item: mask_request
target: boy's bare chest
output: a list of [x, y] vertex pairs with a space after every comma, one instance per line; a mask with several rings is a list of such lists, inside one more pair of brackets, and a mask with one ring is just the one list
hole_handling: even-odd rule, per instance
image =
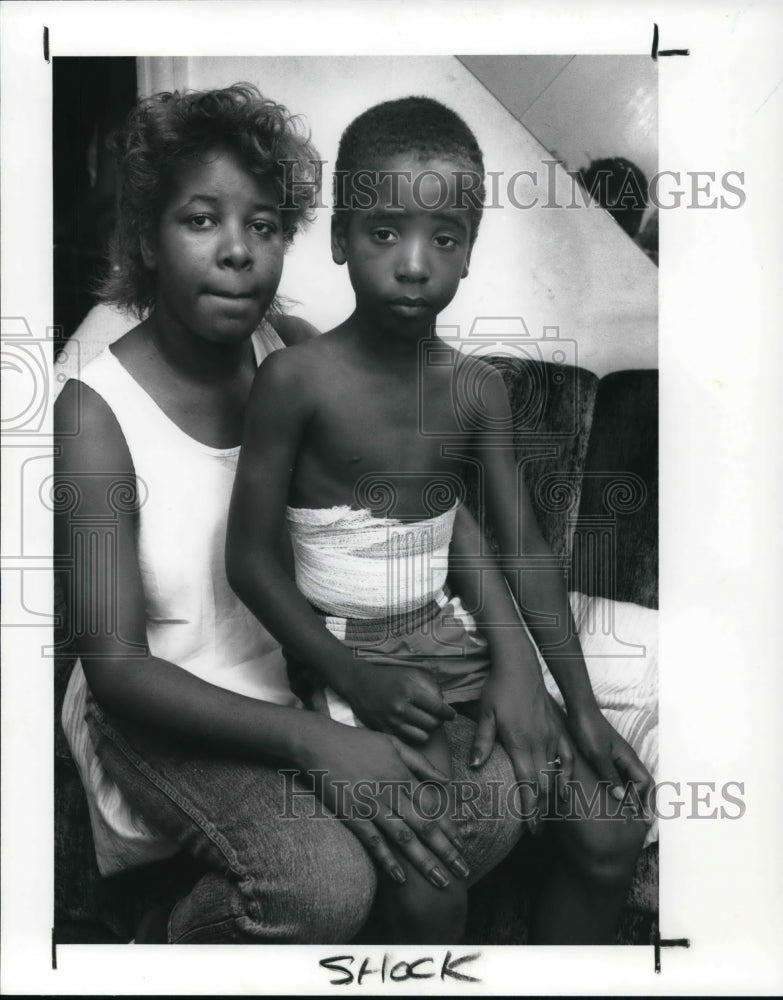
[[[438, 484], [457, 497], [461, 463], [444, 445], [454, 442], [458, 426], [452, 415], [451, 399], [442, 386], [429, 383], [417, 384], [415, 380], [364, 379], [326, 385], [319, 388], [317, 404], [299, 453], [293, 484], [294, 505], [323, 506], [345, 503], [376, 509], [378, 515], [424, 517], [431, 513], [427, 499]], [[422, 393], [428, 393], [428, 426], [422, 425]], [[438, 415], [433, 428], [433, 409]]]
[[435, 470], [444, 466], [443, 444], [453, 440], [459, 429], [455, 419], [449, 394], [443, 391], [443, 386], [399, 384], [391, 380], [379, 380], [362, 385], [344, 386], [322, 393], [311, 427], [310, 442], [321, 454], [330, 456], [335, 468], [347, 465], [355, 470], [414, 471], [422, 469]]

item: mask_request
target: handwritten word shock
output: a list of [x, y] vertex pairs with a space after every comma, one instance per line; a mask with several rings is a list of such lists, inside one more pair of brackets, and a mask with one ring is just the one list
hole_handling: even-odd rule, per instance
[[392, 964], [392, 956], [388, 953], [384, 954], [380, 967], [371, 968], [372, 957], [362, 958], [355, 973], [352, 969], [359, 960], [356, 956], [350, 955], [333, 956], [319, 961], [321, 967], [340, 974], [340, 978], [332, 978], [329, 984], [339, 986], [355, 984], [361, 986], [367, 980], [377, 983], [380, 976], [380, 983], [431, 979], [439, 976], [441, 981], [452, 979], [464, 982], [482, 982], [477, 978], [457, 969], [481, 957], [481, 952], [455, 957], [447, 950], [440, 966], [436, 957], [428, 956], [408, 961], [397, 961]]

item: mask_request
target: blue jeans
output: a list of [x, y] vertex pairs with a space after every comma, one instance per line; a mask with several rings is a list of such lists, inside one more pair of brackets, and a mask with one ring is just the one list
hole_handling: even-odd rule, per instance
[[[203, 753], [197, 748], [184, 747], [131, 724], [109, 720], [93, 702], [87, 714], [91, 736], [106, 771], [151, 824], [211, 870], [175, 905], [169, 917], [168, 940], [172, 943], [343, 943], [352, 940], [367, 919], [376, 891], [376, 870], [370, 857], [349, 829], [332, 815], [314, 819], [325, 810], [309, 796], [286, 796], [284, 781], [276, 768]], [[482, 797], [460, 828], [466, 860], [476, 877], [487, 873], [512, 849], [521, 832], [521, 822], [505, 809], [491, 818], [480, 818], [491, 810], [488, 782], [513, 783], [511, 761], [497, 745], [488, 763], [479, 772], [468, 769], [467, 762], [475, 727], [461, 715], [445, 726], [453, 760], [453, 778], [475, 781]]]

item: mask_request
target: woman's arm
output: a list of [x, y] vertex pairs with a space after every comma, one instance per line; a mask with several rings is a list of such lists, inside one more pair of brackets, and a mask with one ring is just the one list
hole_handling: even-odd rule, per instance
[[261, 365], [251, 394], [244, 438], [230, 509], [227, 542], [227, 573], [230, 584], [246, 605], [287, 650], [319, 672], [328, 684], [345, 697], [361, 720], [372, 728], [390, 732], [407, 740], [423, 742], [434, 728], [453, 715], [433, 680], [423, 671], [404, 667], [391, 671], [358, 661], [352, 651], [329, 633], [296, 586], [288, 569], [288, 536], [285, 514], [293, 470], [306, 426], [313, 417], [312, 385], [317, 385], [318, 370], [294, 350], [272, 353]]
[[[295, 710], [271, 711], [271, 706], [212, 685], [173, 664], [153, 656], [147, 644], [145, 606], [136, 541], [138, 522], [136, 481], [131, 457], [116, 418], [98, 394], [86, 385], [68, 382], [55, 406], [55, 434], [62, 427], [78, 427], [77, 435], [59, 435], [55, 468], [57, 496], [73, 498], [66, 511], [55, 515], [55, 547], [70, 610], [72, 639], [91, 690], [98, 703], [111, 714], [170, 731], [185, 739], [207, 740], [223, 750], [258, 759], [273, 757], [299, 763], [301, 748], [296, 735], [286, 731]], [[111, 502], [112, 495], [119, 488], [125, 493], [122, 505]]]
[[[136, 484], [131, 458], [116, 419], [101, 398], [84, 384], [68, 383], [55, 405], [55, 432], [58, 436], [55, 497], [61, 508], [55, 519], [55, 554], [68, 597], [72, 640], [95, 700], [110, 713], [211, 749], [257, 762], [281, 762], [305, 771], [326, 772], [319, 793], [327, 805], [336, 809], [339, 794], [348, 811], [341, 816], [384, 870], [397, 879], [401, 873], [387, 845], [393, 842], [428, 877], [441, 859], [452, 868], [459, 854], [451, 841], [453, 828], [448, 819], [428, 826], [403, 795], [395, 815], [381, 784], [393, 778], [412, 785], [423, 779], [443, 780], [444, 776], [418, 753], [377, 732], [340, 726], [318, 715], [249, 698], [208, 683], [172, 663], [153, 656], [147, 644], [145, 606], [136, 542], [138, 512], [132, 510]], [[351, 811], [356, 782], [375, 779], [376, 813], [370, 818], [358, 818]], [[123, 493], [122, 505], [110, 502], [119, 488]], [[64, 429], [79, 428], [74, 435]]]

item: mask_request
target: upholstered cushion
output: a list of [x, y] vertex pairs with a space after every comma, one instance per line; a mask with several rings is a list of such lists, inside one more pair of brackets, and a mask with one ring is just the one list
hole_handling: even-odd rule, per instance
[[574, 536], [570, 584], [572, 590], [651, 607], [658, 605], [658, 375], [652, 370], [614, 372], [601, 379], [596, 400], [582, 486], [578, 525]]

